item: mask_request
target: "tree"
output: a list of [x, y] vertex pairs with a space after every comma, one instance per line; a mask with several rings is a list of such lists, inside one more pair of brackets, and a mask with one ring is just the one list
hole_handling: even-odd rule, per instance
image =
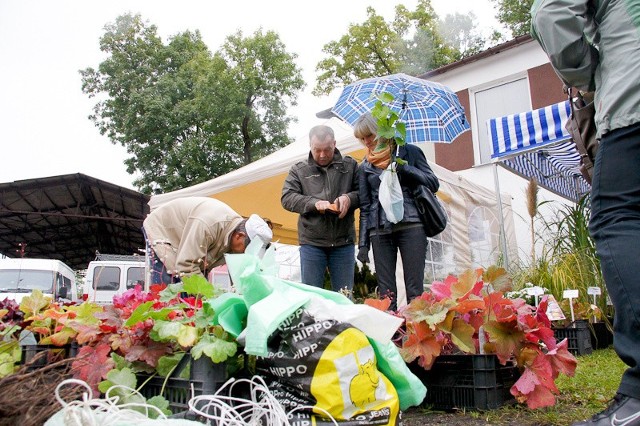
[[[323, 53], [329, 55], [317, 64], [316, 71], [320, 72], [313, 93], [317, 95], [328, 94], [334, 89], [360, 79], [380, 76], [400, 72], [416, 75], [461, 59], [461, 52], [457, 46], [440, 33], [438, 17], [431, 5], [430, 0], [419, 0], [415, 11], [410, 11], [402, 4], [395, 7], [395, 19], [389, 23], [371, 7], [367, 8], [367, 19], [363, 23], [350, 25], [346, 34], [337, 41], [330, 42], [323, 47]], [[464, 34], [472, 34], [473, 26]], [[468, 44], [475, 45], [475, 41]]]
[[169, 191], [198, 183], [226, 173], [265, 155], [291, 142], [285, 131], [292, 119], [286, 115], [287, 106], [296, 104], [297, 93], [304, 87], [300, 69], [294, 63], [296, 55], [288, 53], [276, 33], [259, 30], [246, 39], [240, 32], [228, 37], [219, 52], [212, 55], [202, 40], [199, 32], [186, 32], [172, 36], [166, 45], [158, 36], [156, 27], [143, 22], [140, 16], [127, 14], [117, 18], [115, 23], [107, 25], [100, 41], [101, 50], [109, 55], [96, 70], [90, 67], [81, 71], [83, 93], [98, 100], [90, 117], [103, 135], [107, 135], [112, 143], [124, 145], [131, 156], [125, 162], [128, 172], [139, 176], [133, 183], [144, 193]]
[[470, 12], [466, 15], [461, 14], [456, 12], [455, 14], [447, 14], [443, 20], [439, 21], [438, 31], [448, 45], [453, 46], [459, 53], [461, 59], [478, 53], [484, 49], [486, 42], [478, 31], [475, 24], [477, 19], [474, 13]]
[[531, 19], [530, 10], [534, 0], [492, 0], [498, 7], [498, 11], [496, 18], [506, 27], [511, 31], [513, 37], [528, 34], [530, 30]]
[[315, 95], [327, 94], [337, 87], [360, 79], [393, 73], [400, 68], [400, 59], [394, 52], [394, 48], [400, 41], [397, 33], [391, 29], [381, 16], [377, 15], [373, 7], [367, 7], [368, 18], [364, 23], [357, 25], [350, 25], [347, 34], [342, 36], [339, 40], [330, 42], [323, 47], [323, 53], [331, 56], [322, 60], [316, 65], [316, 70], [321, 72], [317, 80], [317, 84], [313, 91]]

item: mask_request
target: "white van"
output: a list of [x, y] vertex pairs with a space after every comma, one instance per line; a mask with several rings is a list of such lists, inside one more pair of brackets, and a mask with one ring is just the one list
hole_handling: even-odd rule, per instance
[[55, 300], [69, 301], [74, 302], [78, 301], [77, 286], [74, 271], [66, 264], [58, 260], [51, 259], [5, 258], [0, 260], [0, 300], [8, 298], [20, 303], [22, 299], [36, 289]]
[[148, 291], [146, 264], [144, 257], [138, 256], [114, 255], [99, 254], [94, 261], [90, 262], [87, 269], [82, 299], [101, 304], [110, 304], [113, 300], [113, 296], [121, 294], [137, 285], [141, 285], [143, 291]]

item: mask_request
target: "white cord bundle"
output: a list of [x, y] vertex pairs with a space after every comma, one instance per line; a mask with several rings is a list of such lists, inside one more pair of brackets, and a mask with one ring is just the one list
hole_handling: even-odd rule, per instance
[[[69, 426], [106, 426], [120, 424], [135, 421], [137, 423], [149, 421], [148, 415], [151, 411], [155, 411], [160, 419], [167, 419], [160, 409], [152, 405], [137, 403], [130, 403], [118, 405], [119, 396], [110, 396], [111, 391], [117, 388], [121, 388], [129, 392], [140, 395], [144, 399], [136, 390], [120, 385], [111, 387], [107, 392], [104, 399], [94, 399], [92, 390], [86, 382], [76, 379], [67, 379], [58, 384], [55, 391], [55, 396], [57, 400], [63, 407], [64, 419], [64, 425]], [[81, 401], [73, 401], [68, 403], [61, 398], [60, 394], [60, 390], [64, 385], [75, 384], [85, 387], [88, 391], [84, 393]], [[144, 413], [130, 409], [134, 407], [140, 407], [144, 408]]]
[[[291, 426], [289, 416], [298, 410], [313, 410], [312, 406], [298, 406], [288, 413], [270, 391], [261, 376], [255, 376], [251, 379], [230, 379], [213, 395], [202, 395], [191, 398], [188, 403], [190, 411], [211, 421], [218, 426]], [[109, 394], [116, 388], [121, 388], [131, 393], [140, 395], [136, 390], [120, 385], [111, 387], [107, 392], [104, 399], [94, 399], [92, 390], [85, 381], [74, 379], [67, 379], [56, 386], [55, 397], [63, 408], [63, 421], [65, 426], [113, 426], [125, 423], [140, 425], [151, 424], [155, 426], [176, 424], [179, 420], [168, 419], [157, 407], [147, 404], [137, 403], [117, 404], [120, 398]], [[71, 384], [81, 385], [87, 389], [81, 401], [73, 401], [68, 403], [61, 398], [59, 392], [62, 387]], [[234, 386], [241, 383], [249, 383], [251, 399], [247, 399], [230, 396]], [[325, 410], [318, 409], [337, 426], [339, 425], [334, 418]], [[154, 420], [147, 418], [151, 410], [158, 414], [158, 419]], [[144, 413], [131, 409], [144, 407]]]
[[[290, 426], [288, 414], [290, 415], [299, 410], [313, 410], [312, 406], [298, 406], [287, 413], [279, 402], [270, 391], [261, 376], [255, 376], [251, 379], [230, 379], [213, 395], [207, 395], [197, 396], [191, 399], [188, 404], [191, 411], [212, 421], [219, 426]], [[250, 384], [251, 400], [224, 395], [223, 392], [231, 394], [234, 386], [242, 382]], [[337, 426], [339, 425], [335, 420], [326, 410], [320, 409], [321, 412]]]

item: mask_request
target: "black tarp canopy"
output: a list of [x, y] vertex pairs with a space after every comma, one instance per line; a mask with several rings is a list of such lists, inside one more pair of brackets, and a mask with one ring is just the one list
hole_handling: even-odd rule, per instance
[[95, 256], [96, 252], [127, 255], [140, 254], [145, 245], [141, 229], [143, 220], [149, 212], [149, 197], [136, 191], [103, 181], [83, 174], [64, 175], [22, 180], [0, 184], [0, 253], [10, 257], [19, 257], [24, 248], [24, 257], [59, 259], [75, 269], [84, 269]]

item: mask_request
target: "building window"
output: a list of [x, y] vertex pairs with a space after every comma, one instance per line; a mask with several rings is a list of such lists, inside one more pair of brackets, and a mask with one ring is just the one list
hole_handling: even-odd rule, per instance
[[477, 128], [475, 132], [476, 138], [476, 165], [485, 164], [491, 162], [491, 144], [487, 129], [487, 121], [492, 118], [528, 111], [531, 109], [531, 103], [528, 79], [525, 77], [502, 83], [489, 87], [472, 91], [474, 100], [476, 123]]
[[443, 202], [448, 218], [448, 224], [444, 231], [432, 238], [428, 238], [429, 243], [427, 248], [427, 252], [425, 264], [425, 273], [424, 278], [425, 288], [429, 288], [432, 282], [444, 280], [449, 274], [453, 274], [456, 270], [455, 259], [455, 248], [453, 242], [453, 238], [452, 231], [453, 227], [451, 218], [452, 216], [449, 206]]
[[468, 234], [469, 238], [472, 262], [472, 267], [476, 268], [480, 267], [485, 269], [490, 266], [498, 264], [501, 260], [501, 256], [499, 236], [499, 228], [500, 224], [498, 218], [491, 209], [483, 206], [476, 206], [470, 213], [468, 217]]

